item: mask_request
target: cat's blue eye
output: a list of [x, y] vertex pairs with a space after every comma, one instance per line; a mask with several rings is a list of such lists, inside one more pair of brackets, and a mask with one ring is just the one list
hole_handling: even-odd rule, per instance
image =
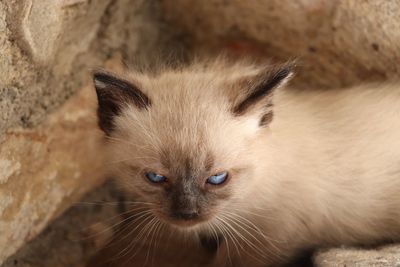
[[209, 177], [207, 180], [207, 183], [214, 185], [219, 185], [225, 182], [228, 177], [228, 172], [223, 172], [219, 173]]
[[145, 173], [146, 178], [150, 181], [154, 183], [161, 183], [166, 181], [166, 177], [162, 175], [152, 172], [149, 172]]

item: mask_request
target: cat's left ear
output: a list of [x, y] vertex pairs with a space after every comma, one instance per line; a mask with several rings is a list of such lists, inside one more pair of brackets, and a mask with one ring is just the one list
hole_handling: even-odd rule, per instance
[[115, 127], [114, 123], [116, 116], [118, 116], [123, 108], [129, 105], [136, 107], [138, 110], [147, 109], [151, 106], [151, 101], [149, 97], [138, 88], [141, 87], [132, 82], [107, 72], [95, 72], [93, 75], [93, 80], [97, 95], [98, 103], [98, 112], [99, 127], [104, 131], [106, 135], [110, 135], [113, 131]]
[[232, 111], [235, 116], [241, 116], [249, 114], [255, 114], [261, 117], [259, 125], [262, 126], [268, 125], [271, 121], [273, 116], [273, 94], [276, 89], [285, 85], [290, 80], [293, 75], [294, 64], [285, 64], [280, 66], [270, 67], [260, 70], [257, 74], [245, 75], [235, 81], [236, 92], [237, 92], [233, 100]]

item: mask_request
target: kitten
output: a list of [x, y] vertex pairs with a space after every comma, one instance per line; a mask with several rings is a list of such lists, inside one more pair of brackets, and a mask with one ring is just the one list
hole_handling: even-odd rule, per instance
[[213, 266], [278, 266], [286, 263], [301, 250], [322, 246], [346, 244], [369, 244], [385, 240], [400, 240], [400, 85], [367, 86], [338, 90], [298, 90], [286, 88], [286, 84], [293, 75], [293, 67], [289, 64], [278, 66], [253, 65], [247, 62], [228, 63], [222, 59], [172, 70], [165, 69], [155, 75], [138, 72], [119, 74], [100, 72], [93, 74], [99, 103], [98, 114], [100, 127], [109, 139], [109, 154], [120, 183], [132, 200], [140, 201], [150, 217], [184, 233], [224, 237], [214, 262]]

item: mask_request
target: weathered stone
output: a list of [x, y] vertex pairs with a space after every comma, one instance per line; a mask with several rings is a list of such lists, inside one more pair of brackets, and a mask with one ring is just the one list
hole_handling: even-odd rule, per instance
[[296, 81], [300, 81], [307, 86], [313, 85], [331, 87], [343, 86], [360, 82], [382, 80], [388, 78], [397, 78], [400, 73], [400, 67], [398, 63], [400, 59], [400, 21], [397, 17], [400, 11], [400, 2], [393, 0], [372, 0], [357, 2], [350, 0], [339, 1], [321, 0], [305, 0], [299, 1], [283, 0], [251, 0], [247, 1], [237, 0], [228, 1], [222, 0], [210, 0], [205, 5], [202, 1], [190, 0], [162, 0], [165, 18], [192, 37], [192, 47], [196, 50], [216, 51], [225, 48], [244, 50], [242, 54], [256, 54], [256, 56], [281, 61], [297, 58], [300, 69]]
[[57, 46], [57, 42], [60, 38], [61, 34], [63, 16], [61, 7], [58, 1], [48, 0], [28, 0], [23, 2], [23, 17], [21, 23], [21, 30], [23, 34], [23, 38], [27, 45], [35, 61], [39, 61], [44, 63], [53, 58]]
[[316, 267], [362, 267], [366, 266], [383, 267], [400, 267], [400, 245], [389, 245], [381, 247], [372, 249], [348, 248], [343, 248], [331, 249], [319, 252], [315, 255], [314, 260]]
[[[103, 62], [117, 52], [122, 53], [125, 58], [132, 58], [134, 54], [142, 54], [153, 52], [146, 49], [160, 46], [158, 31], [158, 22], [149, 17], [157, 17], [158, 9], [149, 4], [154, 1], [131, 0], [105, 1], [90, 1], [76, 0], [70, 1], [9, 0], [0, 2], [0, 135], [9, 127], [21, 125], [31, 127], [37, 125], [45, 116], [49, 112], [54, 110], [80, 88], [90, 69], [101, 66]], [[146, 27], [146, 38], [139, 38], [143, 33], [140, 29]]]
[[96, 103], [93, 88], [87, 87], [72, 98], [59, 110], [49, 116], [41, 126], [33, 129], [25, 129], [19, 128], [9, 129], [1, 139], [0, 148], [0, 263], [24, 244], [38, 234], [49, 222], [53, 218], [66, 209], [72, 201], [75, 201], [90, 189], [99, 184], [104, 180], [102, 145], [102, 136], [97, 127], [95, 112]]
[[[110, 226], [118, 222], [119, 205], [114, 205], [118, 199], [118, 194], [112, 184], [108, 183], [90, 193], [83, 199], [73, 205], [68, 211], [55, 221], [37, 237], [33, 240], [29, 242], [14, 255], [8, 259], [0, 266], [5, 267], [84, 267], [86, 262], [92, 257], [101, 246], [105, 245], [101, 239], [107, 231], [113, 232]], [[99, 229], [101, 223], [108, 226]]]
[[60, 0], [59, 3], [60, 1], [60, 6], [62, 7], [66, 7], [81, 3], [83, 3], [89, 0]]
[[[11, 79], [12, 65], [12, 61], [11, 44], [7, 37], [10, 35], [8, 27], [7, 29], [6, 17], [7, 15], [5, 6], [1, 1], [0, 4], [0, 58], [0, 89], [2, 84], [3, 83]], [[2, 95], [0, 91], [0, 96]], [[1, 102], [1, 96], [0, 99]]]

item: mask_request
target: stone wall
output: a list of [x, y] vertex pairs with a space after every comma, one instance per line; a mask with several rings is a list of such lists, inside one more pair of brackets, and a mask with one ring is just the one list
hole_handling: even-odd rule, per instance
[[104, 180], [104, 176], [101, 148], [102, 144], [101, 134], [96, 125], [95, 108], [93, 89], [87, 86], [91, 68], [103, 65], [106, 60], [117, 57], [129, 59], [135, 56], [145, 54], [160, 45], [159, 31], [162, 27], [159, 20], [157, 4], [153, 1], [131, 0], [101, 0], [97, 1], [79, 0], [8, 0], [0, 2], [0, 216], [0, 263], [25, 243], [36, 235], [54, 218], [82, 196], [87, 191]]
[[295, 81], [302, 86], [319, 86], [332, 87], [343, 86], [366, 81], [378, 81], [386, 79], [398, 78], [400, 71], [400, 20], [396, 18], [400, 12], [400, 3], [395, 0], [368, 0], [364, 1], [344, 0], [339, 1], [325, 0], [229, 0], [209, 0], [205, 5], [203, 1], [189, 0], [163, 0], [163, 14], [170, 23], [188, 34], [192, 48], [197, 51], [217, 51], [223, 48], [235, 51], [240, 54], [252, 54], [259, 58], [266, 58], [278, 61], [297, 59], [299, 67], [298, 76]]

